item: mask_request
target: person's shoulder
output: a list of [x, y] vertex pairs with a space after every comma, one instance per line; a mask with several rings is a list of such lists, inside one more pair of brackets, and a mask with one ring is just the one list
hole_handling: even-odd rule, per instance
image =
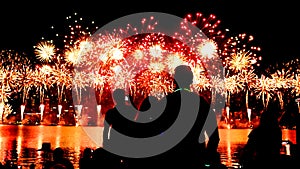
[[108, 109], [105, 114], [106, 116], [110, 116], [111, 115], [115, 112], [116, 112], [116, 108], [114, 107], [109, 109]]
[[254, 138], [260, 135], [258, 134], [261, 133], [261, 128], [258, 126], [256, 126], [256, 127], [252, 129], [248, 135], [248, 138]]
[[111, 108], [106, 111], [106, 113], [116, 111], [116, 107], [113, 107]]

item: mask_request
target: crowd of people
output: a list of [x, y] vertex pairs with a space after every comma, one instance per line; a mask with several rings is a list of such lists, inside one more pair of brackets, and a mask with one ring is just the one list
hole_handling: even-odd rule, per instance
[[[126, 91], [123, 89], [115, 89], [112, 95], [115, 106], [106, 112], [103, 133], [103, 146], [94, 150], [90, 148], [85, 148], [79, 161], [79, 169], [85, 169], [102, 168], [106, 169], [171, 168], [182, 166], [189, 169], [214, 168], [214, 169], [227, 168], [225, 165], [221, 164], [218, 146], [220, 140], [216, 115], [214, 111], [210, 109], [210, 100], [197, 93], [191, 91], [190, 86], [193, 81], [193, 73], [190, 67], [185, 65], [181, 65], [175, 68], [174, 75], [175, 88], [173, 92], [160, 99], [150, 95], [144, 99], [140, 105], [128, 104], [126, 100]], [[289, 167], [300, 167], [290, 161], [286, 161], [281, 154], [282, 142], [282, 131], [278, 122], [278, 100], [274, 99], [268, 106], [261, 115], [260, 124], [249, 133], [247, 144], [242, 149], [239, 155], [239, 162], [242, 168], [248, 169], [257, 168], [269, 168], [282, 167], [283, 162], [288, 162]], [[150, 138], [156, 137], [156, 141], [154, 145], [163, 145], [169, 148], [154, 155], [150, 155], [146, 156], [140, 155], [133, 156], [131, 151], [136, 152], [140, 152], [133, 149], [125, 151], [118, 151], [120, 147], [126, 147], [128, 142], [122, 140], [122, 135], [132, 138], [148, 141], [146, 140]], [[74, 169], [74, 165], [69, 159], [64, 156], [64, 152], [62, 148], [58, 147], [53, 151], [53, 159], [44, 161], [43, 169]], [[17, 166], [10, 166], [0, 165], [0, 169], [17, 169]], [[153, 151], [157, 148], [150, 145], [147, 150]], [[34, 165], [29, 169], [35, 169]]]

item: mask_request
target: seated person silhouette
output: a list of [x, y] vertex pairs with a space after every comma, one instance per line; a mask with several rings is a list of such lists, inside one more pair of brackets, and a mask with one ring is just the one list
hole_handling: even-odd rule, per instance
[[53, 161], [51, 161], [47, 162], [47, 163], [44, 168], [45, 169], [74, 169], [73, 163], [68, 159], [69, 158], [64, 157], [64, 150], [62, 148], [58, 147], [55, 150], [54, 148], [53, 155]]
[[88, 147], [84, 149], [82, 156], [79, 160], [79, 168], [82, 169], [91, 169], [93, 164], [92, 163], [92, 156], [93, 150], [90, 148]]

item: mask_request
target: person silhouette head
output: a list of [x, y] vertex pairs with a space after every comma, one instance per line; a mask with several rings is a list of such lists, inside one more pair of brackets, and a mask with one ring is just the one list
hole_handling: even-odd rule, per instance
[[54, 162], [52, 168], [63, 168], [65, 167], [67, 169], [74, 169], [74, 167], [72, 163], [69, 159], [64, 156], [65, 155], [65, 151], [60, 147], [57, 147], [53, 152], [53, 158]]
[[84, 149], [83, 154], [83, 158], [91, 158], [92, 156], [92, 152], [93, 152], [91, 148], [88, 147]]
[[177, 90], [179, 88], [187, 88], [189, 89], [191, 84], [193, 83], [193, 73], [190, 66], [186, 65], [180, 65], [176, 67], [174, 71], [175, 71], [174, 76], [174, 78], [176, 85]]
[[59, 160], [63, 158], [64, 158], [64, 150], [62, 148], [58, 147], [54, 150], [53, 155], [54, 160]]

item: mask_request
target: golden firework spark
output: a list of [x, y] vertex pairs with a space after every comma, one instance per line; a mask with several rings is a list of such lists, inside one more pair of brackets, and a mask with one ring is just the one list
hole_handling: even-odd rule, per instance
[[37, 77], [33, 75], [35, 74], [34, 73], [32, 69], [28, 67], [27, 68], [23, 70], [23, 68], [20, 73], [21, 74], [20, 79], [21, 77], [21, 83], [17, 84], [19, 85], [18, 88], [19, 91], [22, 92], [22, 102], [23, 100], [22, 104], [26, 104], [26, 100], [27, 100], [29, 95], [28, 95], [30, 90], [31, 90], [34, 85], [34, 77]]
[[256, 63], [256, 61], [253, 61], [250, 52], [246, 52], [242, 50], [243, 51], [237, 51], [237, 52], [232, 54], [232, 56], [229, 60], [229, 69], [233, 70], [235, 72], [241, 72], [239, 71], [250, 69], [252, 64]]
[[79, 57], [80, 49], [78, 48], [72, 48], [68, 49], [65, 53], [65, 58], [66, 62], [72, 65], [76, 65], [80, 63], [80, 55]]
[[209, 80], [206, 76], [204, 72], [205, 71], [203, 67], [202, 66], [197, 64], [198, 65], [192, 66], [191, 67], [192, 71], [194, 75], [193, 81], [192, 88], [199, 92], [199, 91], [208, 90], [210, 87], [210, 82]]
[[254, 86], [254, 90], [257, 94], [257, 98], [258, 98], [262, 99], [264, 107], [265, 105], [266, 107], [269, 101], [272, 97], [274, 93], [273, 92], [276, 88], [275, 86], [274, 79], [269, 78], [264, 76], [263, 74], [260, 78], [256, 80], [256, 82]]
[[53, 57], [54, 57], [56, 53], [55, 50], [55, 45], [47, 41], [41, 41], [43, 42], [39, 42], [35, 47], [35, 50], [34, 51], [38, 59], [44, 62], [49, 62], [52, 58]]
[[277, 89], [284, 89], [291, 88], [292, 86], [292, 82], [294, 77], [293, 72], [290, 72], [290, 70], [280, 69], [282, 70], [277, 70], [275, 73], [271, 74], [272, 79], [276, 80], [273, 82], [276, 84], [274, 84]]
[[226, 93], [225, 94], [227, 98], [227, 104], [230, 105], [230, 100], [231, 94], [237, 93], [241, 91], [244, 87], [244, 83], [241, 81], [240, 80], [238, 76], [236, 75], [232, 75], [234, 76], [226, 77], [225, 80], [225, 89]]
[[249, 64], [258, 66], [261, 64], [258, 62], [262, 60], [262, 57], [257, 53], [261, 51], [261, 49], [260, 47], [251, 45], [251, 42], [253, 42], [254, 38], [252, 35], [249, 35], [245, 33], [241, 33], [236, 36], [233, 36], [227, 39], [226, 42], [219, 46], [220, 50], [220, 54], [225, 65], [228, 65], [228, 68], [230, 63], [228, 62], [230, 61], [232, 56], [236, 55], [239, 53], [243, 53], [248, 54], [249, 59], [245, 59], [250, 61], [247, 61], [244, 63], [251, 62], [247, 64]]
[[75, 69], [74, 72], [73, 83], [72, 84], [73, 89], [76, 91], [77, 103], [79, 104], [83, 104], [81, 103], [82, 99], [82, 90], [86, 90], [86, 88], [90, 86], [90, 85], [93, 80], [92, 75], [82, 71], [79, 71]]
[[11, 93], [11, 88], [9, 84], [8, 78], [7, 74], [8, 76], [8, 71], [4, 69], [5, 70], [1, 69], [0, 70], [0, 86], [1, 84], [0, 89], [0, 103], [4, 103], [7, 102], [9, 97], [10, 97]]
[[63, 99], [63, 95], [67, 90], [72, 88], [72, 73], [70, 69], [68, 69], [66, 64], [59, 64], [57, 63], [52, 69], [52, 71], [54, 79], [54, 84], [56, 84], [58, 96], [58, 104], [61, 104]]
[[182, 55], [178, 53], [173, 53], [175, 54], [171, 53], [173, 54], [169, 54], [166, 59], [166, 61], [168, 64], [167, 66], [170, 73], [173, 74], [174, 74], [174, 71], [177, 66], [182, 65], [187, 65], [187, 61]]
[[296, 74], [295, 77], [296, 78], [292, 80], [292, 84], [293, 88], [292, 91], [296, 96], [300, 96], [300, 74]]

